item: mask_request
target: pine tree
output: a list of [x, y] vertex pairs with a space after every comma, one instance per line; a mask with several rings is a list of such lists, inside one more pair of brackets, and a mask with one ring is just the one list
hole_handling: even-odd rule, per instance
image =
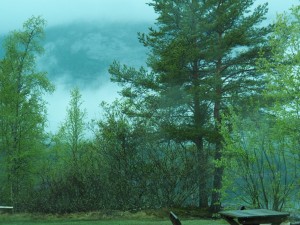
[[[254, 5], [254, 0], [241, 1], [237, 0], [155, 0], [150, 4], [159, 16], [155, 28], [150, 28], [149, 34], [140, 34], [140, 40], [150, 51], [147, 65], [153, 70], [147, 73], [145, 68], [138, 71], [115, 64], [110, 69], [114, 81], [124, 84], [123, 95], [128, 98], [129, 107], [133, 112], [155, 118], [159, 128], [166, 138], [187, 144], [192, 143], [196, 146], [198, 154], [198, 162], [199, 206], [204, 207], [208, 206], [209, 188], [213, 189], [211, 207], [213, 211], [218, 211], [220, 207], [223, 169], [219, 162], [222, 156], [222, 138], [220, 130], [221, 114], [226, 113], [226, 109], [230, 103], [237, 103], [239, 99], [255, 94], [262, 88], [262, 76], [256, 71], [255, 64], [261, 49], [267, 54], [268, 50], [266, 39], [271, 30], [271, 26], [263, 27], [261, 24], [267, 11], [267, 5], [259, 6], [252, 11], [249, 9]], [[214, 167], [210, 168], [208, 156], [214, 154]], [[208, 184], [211, 177], [214, 185], [210, 188]], [[215, 150], [210, 151], [212, 145]], [[214, 170], [213, 174], [209, 173]]]

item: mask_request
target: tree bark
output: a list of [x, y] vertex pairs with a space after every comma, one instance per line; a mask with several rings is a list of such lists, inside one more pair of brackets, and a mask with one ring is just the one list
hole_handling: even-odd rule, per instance
[[193, 83], [195, 90], [194, 97], [193, 102], [194, 100], [194, 124], [196, 135], [194, 142], [196, 146], [197, 150], [197, 158], [198, 164], [197, 168], [198, 180], [199, 204], [199, 208], [208, 208], [208, 192], [209, 194], [208, 187], [208, 158], [204, 148], [204, 144], [203, 142], [204, 138], [202, 132], [205, 121], [206, 111], [203, 107], [201, 110], [200, 97], [200, 91], [198, 90], [199, 86], [199, 70], [197, 61], [195, 61], [193, 65]]
[[[215, 163], [213, 179], [213, 186], [211, 206], [211, 211], [214, 213], [220, 211], [221, 207], [221, 197], [222, 181], [223, 173], [224, 169], [223, 166], [218, 164], [220, 161], [222, 157], [222, 140], [220, 127], [221, 123], [221, 114], [222, 90], [222, 60], [223, 59], [219, 58], [216, 64], [216, 75], [215, 98], [214, 110], [215, 130], [215, 153], [214, 157]], [[220, 44], [222, 38], [222, 34], [220, 32], [219, 37], [219, 42]]]
[[201, 138], [196, 144], [197, 148], [198, 158], [198, 181], [199, 201], [199, 208], [208, 208], [208, 198], [209, 194], [208, 187], [208, 170], [207, 155], [204, 150], [203, 145], [203, 138]]

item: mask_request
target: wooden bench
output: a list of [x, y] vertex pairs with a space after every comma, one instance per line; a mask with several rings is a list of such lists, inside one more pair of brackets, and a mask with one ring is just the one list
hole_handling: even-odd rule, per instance
[[171, 211], [169, 217], [173, 225], [182, 225], [178, 217]]
[[0, 212], [6, 210], [4, 211], [8, 210], [12, 212], [13, 210], [13, 206], [0, 206]]

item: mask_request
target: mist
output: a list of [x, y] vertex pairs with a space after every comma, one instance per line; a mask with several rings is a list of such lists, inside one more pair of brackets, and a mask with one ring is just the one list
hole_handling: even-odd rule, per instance
[[118, 92], [120, 88], [114, 83], [110, 82], [110, 76], [108, 72], [109, 66], [116, 60], [127, 65], [135, 67], [145, 66], [147, 51], [139, 42], [137, 36], [137, 32], [147, 32], [147, 27], [151, 25], [147, 23], [119, 23], [111, 22], [107, 23], [83, 22], [74, 22], [69, 24], [57, 26], [46, 29], [46, 38], [44, 41], [45, 54], [37, 58], [38, 70], [47, 72], [49, 78], [55, 86], [56, 90], [53, 94], [49, 94], [45, 96], [45, 101], [48, 102], [48, 124], [47, 131], [55, 133], [66, 117], [66, 112], [70, 99], [70, 91], [77, 86], [82, 94], [83, 106], [87, 113], [87, 122], [93, 119], [97, 119], [101, 114], [101, 109], [99, 106], [102, 101], [110, 103], [119, 97]]
[[[145, 66], [148, 51], [138, 42], [137, 32], [147, 32], [148, 27], [153, 26], [157, 16], [152, 7], [145, 4], [152, 1], [144, 0], [75, 0], [71, 1], [63, 0], [10, 0], [3, 3], [0, 9], [1, 24], [0, 29], [0, 37], [12, 30], [21, 28], [22, 23], [32, 16], [41, 16], [48, 22], [46, 30], [46, 38], [44, 42], [45, 54], [37, 59], [38, 69], [47, 72], [49, 78], [56, 88], [53, 94], [44, 96], [48, 104], [48, 132], [55, 132], [66, 116], [66, 112], [70, 99], [70, 92], [72, 88], [79, 87], [82, 95], [83, 107], [86, 108], [88, 120], [99, 116], [101, 112], [99, 105], [102, 101], [111, 102], [118, 98], [119, 87], [115, 84], [111, 83], [108, 71], [109, 65], [115, 60], [127, 65], [136, 67]], [[299, 4], [298, 0], [277, 1], [273, 0], [258, 0], [255, 4], [269, 3], [269, 11], [267, 15], [268, 22], [274, 22], [277, 14], [289, 9], [293, 5]]]

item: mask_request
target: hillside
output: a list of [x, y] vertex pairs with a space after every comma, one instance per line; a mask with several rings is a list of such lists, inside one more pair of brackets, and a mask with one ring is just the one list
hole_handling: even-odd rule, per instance
[[66, 85], [78, 85], [81, 89], [90, 88], [98, 88], [109, 80], [109, 76], [107, 71], [110, 64], [115, 60], [128, 65], [137, 66], [145, 65], [146, 55], [146, 49], [138, 41], [137, 32], [147, 32], [149, 25], [144, 23], [140, 23], [130, 24], [126, 23], [122, 24], [118, 23], [101, 24], [93, 23], [74, 23], [69, 25], [51, 27], [46, 29], [46, 37], [44, 42], [45, 54], [38, 59], [38, 65], [40, 70], [47, 71], [50, 79], [55, 83], [62, 82]]

